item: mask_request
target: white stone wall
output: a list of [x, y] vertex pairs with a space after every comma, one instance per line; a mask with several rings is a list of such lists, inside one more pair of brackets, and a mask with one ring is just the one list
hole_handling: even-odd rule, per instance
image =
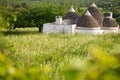
[[120, 31], [117, 29], [105, 29], [104, 28], [103, 33], [107, 34], [108, 33], [118, 33]]
[[76, 25], [75, 24], [71, 25], [68, 25], [58, 24], [46, 23], [48, 24], [44, 24], [43, 27], [43, 33], [67, 33], [71, 34], [75, 32]]
[[43, 33], [66, 33], [71, 34], [76, 33], [89, 34], [103, 34], [112, 33], [116, 33], [120, 32], [118, 28], [115, 29], [113, 28], [114, 29], [110, 28], [112, 29], [106, 28], [108, 29], [103, 28], [105, 29], [95, 28], [87, 28], [81, 27], [76, 29], [76, 25], [75, 24], [71, 25], [62, 24], [48, 23], [46, 24], [44, 24], [43, 27]]
[[103, 29], [99, 28], [90, 28], [78, 27], [75, 31], [76, 33], [89, 34], [103, 34], [114, 33], [118, 33], [120, 31], [118, 29], [120, 28], [101, 28]]
[[76, 33], [89, 34], [103, 34], [114, 33], [118, 33], [119, 32], [118, 29], [100, 29], [96, 30], [90, 29], [92, 30], [82, 29], [84, 30], [80, 29], [76, 29], [75, 31]]
[[75, 29], [76, 33], [87, 34], [102, 34], [103, 32], [103, 30], [97, 29], [99, 30], [94, 29], [96, 30], [92, 29], [82, 29], [84, 30], [80, 29], [76, 29], [76, 31]]

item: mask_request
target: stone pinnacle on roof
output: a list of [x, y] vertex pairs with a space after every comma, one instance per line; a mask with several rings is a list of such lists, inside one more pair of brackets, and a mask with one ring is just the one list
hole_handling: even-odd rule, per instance
[[87, 10], [84, 15], [92, 16], [90, 12]]
[[70, 12], [75, 12], [74, 7], [73, 9], [73, 5], [72, 5], [69, 11]]
[[89, 6], [92, 7], [97, 7], [95, 3], [93, 3]]

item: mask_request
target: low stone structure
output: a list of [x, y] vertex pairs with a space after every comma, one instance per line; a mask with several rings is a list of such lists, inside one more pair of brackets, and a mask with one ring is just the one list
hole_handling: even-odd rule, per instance
[[43, 25], [43, 33], [69, 33], [70, 34], [75, 33], [76, 25], [77, 24], [71, 24], [69, 20], [68, 23], [65, 19], [65, 21], [63, 21], [61, 16], [56, 16], [56, 21], [53, 23], [47, 23]]

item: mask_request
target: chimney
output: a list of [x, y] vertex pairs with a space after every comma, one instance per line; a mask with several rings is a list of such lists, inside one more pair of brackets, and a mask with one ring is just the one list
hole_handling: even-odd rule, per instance
[[62, 16], [56, 16], [56, 20], [55, 23], [58, 24], [62, 24]]
[[113, 12], [110, 12], [110, 18], [113, 18]]

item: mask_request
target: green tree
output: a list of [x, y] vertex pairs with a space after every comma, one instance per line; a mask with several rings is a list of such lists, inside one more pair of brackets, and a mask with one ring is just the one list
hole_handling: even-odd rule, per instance
[[44, 23], [53, 22], [55, 21], [55, 16], [61, 15], [64, 16], [68, 9], [62, 7], [57, 5], [46, 5], [48, 6], [43, 5], [39, 5], [39, 7], [36, 7], [32, 9], [26, 9], [22, 7], [17, 10], [18, 11], [17, 14], [17, 21], [15, 23], [15, 27], [37, 27], [42, 28], [42, 27]]

